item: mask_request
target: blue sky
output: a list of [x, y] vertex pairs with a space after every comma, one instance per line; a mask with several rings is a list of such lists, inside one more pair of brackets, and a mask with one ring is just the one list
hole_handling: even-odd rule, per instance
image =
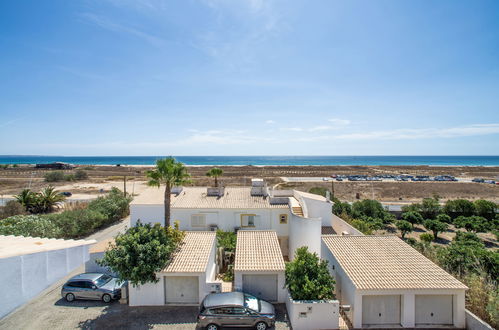
[[499, 1], [449, 0], [382, 1], [198, 0], [68, 0], [34, 1], [0, 1], [0, 154], [97, 155], [446, 155], [499, 155]]

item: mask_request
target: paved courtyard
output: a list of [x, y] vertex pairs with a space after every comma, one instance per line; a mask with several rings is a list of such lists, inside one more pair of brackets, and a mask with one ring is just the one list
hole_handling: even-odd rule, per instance
[[[131, 307], [114, 302], [109, 305], [99, 301], [77, 301], [69, 303], [60, 297], [60, 288], [63, 282], [61, 281], [24, 306], [0, 320], [0, 329], [78, 329], [103, 329], [107, 328], [124, 329], [196, 329], [197, 307]], [[278, 321], [275, 329], [287, 329], [285, 305], [275, 305], [278, 312]]]

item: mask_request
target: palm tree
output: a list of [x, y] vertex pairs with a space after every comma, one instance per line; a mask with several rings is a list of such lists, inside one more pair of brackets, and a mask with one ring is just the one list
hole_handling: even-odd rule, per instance
[[155, 186], [159, 188], [161, 184], [165, 184], [164, 201], [164, 207], [165, 227], [170, 227], [170, 209], [171, 191], [173, 187], [186, 184], [190, 182], [190, 177], [184, 164], [176, 161], [173, 157], [162, 159], [158, 159], [156, 163], [156, 169], [147, 171], [146, 174], [149, 179], [148, 184], [150, 186]]
[[219, 168], [215, 167], [211, 169], [206, 173], [206, 176], [211, 177], [213, 177], [215, 181], [215, 187], [218, 187], [218, 177], [222, 176], [223, 172], [223, 170]]
[[29, 189], [23, 189], [22, 192], [17, 195], [14, 196], [17, 201], [24, 207], [27, 212], [30, 212], [34, 205], [36, 198], [36, 194]]
[[50, 212], [52, 211], [54, 206], [58, 203], [65, 200], [65, 196], [61, 195], [58, 191], [56, 191], [54, 187], [50, 186], [49, 186], [45, 188], [38, 194], [38, 206], [41, 212]]

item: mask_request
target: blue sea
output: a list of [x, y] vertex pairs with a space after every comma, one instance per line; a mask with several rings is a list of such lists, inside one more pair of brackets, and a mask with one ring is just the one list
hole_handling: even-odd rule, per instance
[[[176, 159], [188, 165], [225, 165], [229, 166], [254, 165], [258, 166], [267, 165], [279, 165], [283, 166], [296, 165], [413, 165], [446, 166], [499, 166], [499, 156], [177, 156]], [[34, 156], [0, 155], [0, 164], [30, 164], [60, 162], [64, 162], [74, 164], [97, 165], [153, 165], [157, 159], [165, 157], [166, 156]]]

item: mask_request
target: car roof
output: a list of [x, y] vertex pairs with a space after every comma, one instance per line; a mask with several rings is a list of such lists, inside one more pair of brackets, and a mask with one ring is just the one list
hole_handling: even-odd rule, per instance
[[207, 295], [203, 302], [204, 308], [208, 308], [216, 306], [229, 305], [233, 305], [244, 306], [244, 294], [241, 292], [227, 292], [225, 293], [215, 293]]
[[70, 279], [69, 281], [82, 280], [91, 280], [93, 281], [105, 274], [99, 273], [84, 273], [75, 276]]

